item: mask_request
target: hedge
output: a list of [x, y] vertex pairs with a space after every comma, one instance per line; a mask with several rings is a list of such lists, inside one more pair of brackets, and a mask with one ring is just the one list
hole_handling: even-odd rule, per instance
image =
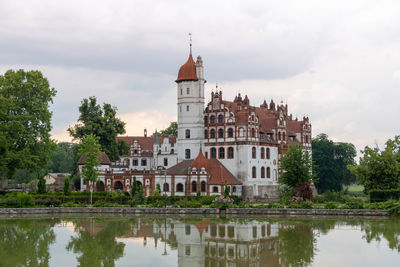
[[387, 189], [385, 190], [373, 190], [369, 191], [370, 201], [373, 202], [379, 202], [388, 200], [393, 199], [397, 200], [400, 199], [400, 189]]

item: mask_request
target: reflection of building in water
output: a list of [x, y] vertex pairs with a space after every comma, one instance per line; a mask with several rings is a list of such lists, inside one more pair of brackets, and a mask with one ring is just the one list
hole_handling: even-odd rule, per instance
[[[165, 241], [173, 248], [178, 249], [178, 266], [189, 266], [191, 267], [200, 266], [279, 266], [278, 243], [278, 238], [279, 224], [275, 223], [273, 224], [266, 222], [251, 221], [244, 224], [240, 222], [214, 223], [208, 220], [204, 220], [197, 222], [190, 222], [186, 223], [171, 219], [166, 219], [165, 223], [145, 221], [141, 221], [137, 224], [132, 226], [132, 236], [145, 238], [150, 237], [154, 238], [155, 245]], [[167, 235], [167, 241], [163, 238]]]

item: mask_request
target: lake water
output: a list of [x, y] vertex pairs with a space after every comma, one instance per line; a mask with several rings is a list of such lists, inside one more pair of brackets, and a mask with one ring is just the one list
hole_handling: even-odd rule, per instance
[[224, 218], [195, 216], [132, 216], [128, 217], [76, 215], [65, 217], [0, 217], [0, 266], [187, 266], [191, 267], [202, 266], [320, 266], [375, 266], [400, 266], [400, 219], [371, 219], [359, 218], [351, 219], [331, 218], [233, 217]]

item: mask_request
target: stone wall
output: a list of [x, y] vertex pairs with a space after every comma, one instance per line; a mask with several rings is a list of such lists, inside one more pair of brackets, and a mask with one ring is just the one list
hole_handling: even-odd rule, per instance
[[220, 214], [245, 215], [295, 215], [308, 215], [359, 216], [389, 216], [391, 211], [385, 210], [371, 210], [363, 209], [359, 210], [341, 209], [266, 209], [244, 208], [234, 208], [222, 210], [211, 208], [140, 208], [118, 207], [54, 207], [50, 208], [0, 208], [0, 215], [36, 214], [76, 214], [80, 213], [103, 214], [205, 214]]

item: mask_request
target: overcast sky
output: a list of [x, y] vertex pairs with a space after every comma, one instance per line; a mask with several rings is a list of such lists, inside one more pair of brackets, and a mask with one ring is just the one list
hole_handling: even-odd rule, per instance
[[264, 99], [287, 103], [294, 116], [310, 116], [314, 135], [324, 132], [336, 141], [352, 142], [360, 149], [378, 144], [382, 147], [385, 140], [400, 133], [400, 1], [306, 1], [149, 1], [30, 1], [0, 0], [0, 74], [10, 69], [40, 70], [58, 92], [53, 105], [53, 137], [60, 141], [70, 140], [66, 129], [78, 120], [78, 108], [82, 99], [95, 95], [100, 102], [110, 103], [118, 108], [118, 116], [126, 122], [127, 135], [142, 135], [145, 127], [150, 132], [164, 128], [172, 121], [176, 121], [176, 78], [179, 67], [188, 59], [188, 32], [193, 33], [193, 54], [202, 56], [205, 68], [206, 86], [206, 101], [210, 100], [210, 93], [217, 82], [227, 100], [232, 100], [238, 92], [249, 95], [251, 105], [260, 105]]

